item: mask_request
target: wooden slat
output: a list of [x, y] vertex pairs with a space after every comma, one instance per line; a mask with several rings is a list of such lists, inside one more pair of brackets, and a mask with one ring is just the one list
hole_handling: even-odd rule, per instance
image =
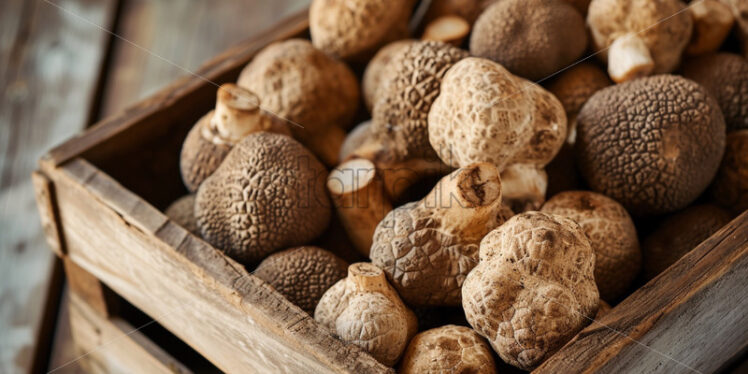
[[78, 345], [78, 350], [81, 354], [71, 362], [64, 363], [56, 368], [55, 372], [60, 371], [70, 366], [81, 366], [90, 374], [99, 373], [105, 374], [158, 373], [179, 373], [188, 374], [192, 372], [176, 359], [152, 342], [135, 327], [117, 317], [107, 319], [91, 308], [89, 304], [72, 292], [70, 298], [70, 316], [73, 335]]
[[[36, 207], [30, 175], [39, 157], [50, 147], [84, 128], [94, 93], [108, 36], [95, 27], [40, 0], [6, 0], [0, 2], [0, 301], [0, 373], [19, 373], [43, 370], [44, 353], [48, 348], [48, 330], [54, 318], [45, 318], [56, 305], [60, 279], [59, 267], [45, 242]], [[54, 2], [99, 25], [110, 26], [114, 12], [114, 1], [82, 0], [55, 0]]]
[[141, 309], [224, 371], [231, 372], [275, 372], [362, 373], [391, 371], [357, 347], [337, 340], [311, 318], [241, 266], [156, 211], [150, 212], [165, 222], [159, 227], [138, 220], [143, 213], [152, 210], [147, 203], [123, 190], [120, 185], [85, 161], [77, 158], [57, 169], [44, 170], [54, 182], [59, 199], [59, 211], [69, 258], [133, 304]]
[[584, 330], [573, 340], [537, 369], [537, 373], [581, 372], [649, 372], [655, 369], [663, 373], [715, 372], [748, 347], [748, 283], [745, 278], [748, 273], [748, 212], [745, 212], [662, 273], [619, 304], [597, 324]]

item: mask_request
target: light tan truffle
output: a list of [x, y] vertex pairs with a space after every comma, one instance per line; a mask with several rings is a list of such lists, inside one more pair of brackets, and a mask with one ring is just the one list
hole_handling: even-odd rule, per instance
[[355, 151], [366, 141], [370, 134], [371, 121], [369, 120], [361, 123], [352, 129], [347, 135], [341, 146], [338, 158], [338, 163], [342, 163], [351, 158]]
[[393, 288], [388, 284], [383, 271], [370, 263], [356, 263], [348, 267], [348, 277], [338, 282], [323, 295], [315, 311], [315, 320], [332, 331], [343, 340], [360, 346], [382, 363], [389, 366], [395, 365], [410, 340], [417, 331], [417, 319], [413, 312], [406, 307]]
[[589, 239], [596, 257], [594, 276], [601, 298], [610, 301], [615, 301], [624, 295], [641, 269], [641, 254], [635, 226], [630, 216], [620, 204], [604, 195], [589, 191], [569, 191], [558, 194], [545, 203], [542, 208], [542, 212], [560, 215], [571, 219], [578, 223]]
[[748, 130], [742, 130], [728, 133], [725, 153], [719, 170], [713, 182], [711, 192], [714, 199], [717, 203], [736, 214], [739, 214], [748, 209]]
[[399, 371], [402, 374], [443, 373], [493, 374], [498, 372], [490, 347], [482, 337], [473, 330], [467, 327], [454, 325], [447, 325], [419, 333], [411, 341], [400, 364]]
[[266, 131], [289, 135], [289, 130], [284, 120], [262, 110], [260, 106], [261, 100], [252, 92], [233, 84], [223, 84], [217, 91], [216, 107], [200, 119], [189, 132], [183, 144], [180, 155], [180, 169], [183, 181], [189, 191], [195, 192], [199, 186], [220, 164], [234, 145], [247, 135], [255, 132]]
[[[441, 92], [432, 105], [428, 118], [428, 134], [431, 145], [445, 164], [458, 167], [477, 162], [491, 162], [502, 174], [502, 182], [507, 187], [518, 185], [530, 185], [543, 188], [530, 199], [537, 209], [543, 201], [548, 178], [541, 169], [550, 162], [560, 149], [566, 136], [566, 117], [561, 103], [551, 94], [541, 87], [511, 74], [499, 64], [489, 60], [478, 58], [466, 58], [453, 66], [444, 77]], [[506, 201], [519, 200], [526, 204], [529, 196], [505, 190]], [[514, 169], [512, 173], [505, 173], [511, 165]], [[513, 184], [512, 179], [524, 180]]]
[[390, 212], [378, 225], [374, 234], [370, 255], [372, 262], [386, 272], [390, 281], [409, 305], [424, 306], [454, 306], [460, 304], [460, 290], [465, 277], [477, 263], [478, 244], [485, 234], [504, 222], [501, 192], [501, 182], [497, 171], [491, 164], [481, 163], [462, 168], [443, 178], [424, 199], [401, 206]]
[[[659, 1], [643, 0], [591, 0], [586, 21], [590, 29], [595, 48], [601, 58], [608, 63], [608, 69], [612, 79], [617, 82], [621, 82], [650, 74], [670, 73], [680, 64], [681, 56], [691, 37], [693, 21], [689, 12], [683, 11], [686, 5], [678, 0], [663, 0]], [[608, 58], [609, 54], [616, 58]]]
[[193, 194], [189, 194], [178, 199], [171, 203], [164, 212], [166, 216], [187, 230], [194, 234], [199, 235], [199, 231], [194, 213], [195, 195]]
[[255, 270], [253, 274], [269, 284], [290, 301], [308, 313], [313, 314], [316, 306], [323, 294], [331, 287], [346, 276], [348, 264], [342, 259], [330, 252], [319, 247], [303, 246], [285, 250], [271, 255], [262, 261]]
[[279, 249], [305, 244], [320, 235], [328, 225], [331, 213], [330, 202], [325, 189], [325, 177], [327, 173], [322, 164], [305, 148], [291, 137], [265, 132], [248, 135], [233, 148], [219, 168], [201, 184], [196, 196], [195, 215], [203, 238], [235, 259], [246, 264], [253, 264]]
[[345, 136], [343, 129], [349, 126], [357, 110], [359, 102], [359, 86], [356, 78], [350, 69], [343, 63], [326, 55], [313, 47], [308, 40], [291, 39], [274, 43], [264, 48], [242, 71], [238, 80], [238, 84], [249, 89], [262, 98], [262, 108], [290, 122], [289, 126], [295, 138], [304, 144], [324, 162], [329, 165], [335, 164], [340, 146]]
[[391, 41], [401, 39], [407, 36], [408, 22], [413, 9], [414, 0], [358, 0], [354, 1], [338, 0], [312, 0], [309, 12], [309, 25], [312, 42], [315, 47], [326, 53], [343, 59], [356, 61], [368, 59], [377, 49]]
[[411, 39], [399, 40], [388, 44], [380, 49], [370, 61], [366, 67], [362, 81], [362, 88], [364, 100], [367, 109], [371, 114], [376, 98], [376, 94], [382, 81], [388, 80], [390, 75], [395, 72], [391, 64], [395, 56], [416, 41]]
[[516, 75], [535, 81], [548, 77], [576, 61], [586, 50], [588, 39], [583, 17], [565, 0], [501, 0], [490, 6], [483, 12], [475, 23], [470, 42], [470, 51], [474, 56], [486, 58], [497, 62]]
[[480, 243], [480, 263], [470, 272], [463, 286], [463, 305], [468, 322], [480, 334], [488, 339], [494, 349], [505, 362], [525, 370], [531, 370], [556, 351], [588, 324], [597, 311], [599, 299], [594, 277], [595, 256], [589, 242], [582, 230], [574, 221], [564, 217], [538, 212], [527, 212], [515, 216], [489, 234]]
[[689, 9], [692, 15], [694, 24], [693, 35], [686, 49], [686, 53], [692, 55], [698, 55], [717, 51], [721, 46], [732, 29], [735, 20], [729, 6], [718, 0], [703, 0], [689, 4]]
[[645, 277], [650, 280], [679, 260], [683, 256], [689, 252], [729, 222], [731, 217], [729, 213], [715, 205], [704, 204], [690, 207], [669, 217], [662, 221], [658, 228], [644, 239], [643, 248]]

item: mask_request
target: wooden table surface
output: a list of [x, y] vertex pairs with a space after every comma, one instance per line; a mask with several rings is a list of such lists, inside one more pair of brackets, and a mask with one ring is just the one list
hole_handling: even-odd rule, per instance
[[272, 26], [275, 22], [309, 5], [307, 0], [1, 0], [0, 5], [0, 184], [0, 373], [20, 373], [37, 372], [74, 373], [81, 372], [70, 336], [61, 266], [46, 246], [38, 220], [30, 177], [38, 159], [44, 152], [102, 118], [123, 109], [195, 69], [203, 62], [235, 43]]

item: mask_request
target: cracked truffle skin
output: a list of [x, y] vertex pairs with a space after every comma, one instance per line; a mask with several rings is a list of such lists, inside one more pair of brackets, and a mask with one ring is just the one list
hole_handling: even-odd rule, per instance
[[438, 373], [456, 373], [489, 374], [497, 373], [497, 367], [490, 347], [482, 337], [473, 330], [467, 327], [454, 325], [446, 325], [419, 333], [411, 341], [401, 361], [399, 372], [403, 374]]
[[388, 42], [405, 37], [408, 33], [407, 29], [413, 2], [412, 0], [359, 0], [355, 1], [339, 0], [313, 0], [309, 12], [309, 27], [313, 45], [320, 50], [333, 56], [348, 60], [361, 60], [370, 55], [380, 47]]
[[393, 139], [395, 158], [402, 159], [417, 158], [436, 159], [436, 155], [429, 142], [427, 121], [430, 108], [439, 93], [442, 79], [447, 71], [458, 61], [468, 56], [467, 52], [451, 45], [436, 41], [427, 41], [414, 43], [398, 53], [393, 59], [391, 66], [394, 72], [386, 76], [387, 80], [380, 83], [373, 110], [371, 131], [374, 135]]
[[613, 198], [634, 215], [654, 215], [675, 211], [688, 205], [702, 193], [716, 174], [725, 146], [725, 123], [716, 101], [701, 85], [682, 77], [670, 75], [660, 75], [635, 80], [600, 90], [585, 103], [577, 118], [576, 154], [581, 173], [592, 189]]
[[330, 126], [347, 127], [352, 121], [358, 107], [360, 93], [357, 79], [349, 68], [343, 63], [314, 48], [309, 41], [300, 39], [291, 39], [271, 44], [258, 53], [256, 57], [242, 70], [237, 84], [259, 95], [262, 102], [262, 109], [282, 118], [303, 126], [293, 125], [289, 126], [295, 136], [303, 142], [304, 138], [315, 135]]
[[596, 257], [594, 276], [601, 298], [605, 300], [614, 301], [624, 295], [641, 269], [642, 257], [635, 226], [630, 216], [620, 204], [604, 195], [589, 191], [568, 191], [556, 195], [543, 205], [542, 212], [555, 214], [569, 218], [578, 223], [589, 239]]
[[683, 67], [684, 77], [691, 79], [704, 86], [717, 100], [724, 116], [728, 132], [737, 130], [748, 129], [748, 60], [738, 55], [727, 53], [717, 53], [695, 58], [686, 62]]
[[561, 73], [553, 82], [548, 85], [548, 90], [557, 97], [562, 104], [570, 122], [576, 116], [586, 101], [596, 92], [612, 84], [606, 73], [595, 64], [587, 62], [582, 62]]
[[643, 242], [643, 247], [645, 278], [650, 279], [655, 277], [732, 220], [730, 214], [723, 209], [714, 205], [706, 204], [692, 206], [665, 219], [656, 230], [647, 236]]
[[596, 313], [599, 305], [598, 293], [593, 274], [595, 258], [591, 245], [580, 227], [572, 220], [559, 216], [538, 212], [527, 212], [515, 216], [489, 234], [480, 243], [480, 263], [470, 272], [463, 286], [463, 305], [468, 322], [478, 333], [487, 338], [493, 348], [505, 362], [525, 370], [531, 370], [555, 352], [584, 327]]
[[191, 193], [195, 192], [203, 181], [215, 171], [232, 148], [233, 144], [213, 142], [207, 139], [202, 133], [210, 120], [213, 116], [214, 111], [210, 111], [199, 120], [196, 125], [192, 127], [184, 141], [181, 151], [180, 158], [180, 170], [183, 182], [187, 188]]
[[477, 162], [491, 162], [501, 171], [511, 164], [526, 163], [541, 167], [550, 162], [563, 145], [567, 126], [566, 117], [561, 103], [551, 94], [541, 87], [512, 74], [499, 64], [486, 59], [471, 57], [458, 62], [448, 71], [443, 80], [440, 94], [432, 106], [428, 118], [428, 134], [431, 145], [445, 164], [458, 167]]
[[583, 16], [565, 0], [502, 0], [492, 5], [481, 14], [474, 26], [470, 42], [470, 51], [474, 56], [487, 58], [499, 63], [515, 74], [531, 80], [539, 80], [557, 72], [572, 63], [584, 53], [588, 39]]
[[714, 199], [718, 204], [730, 210], [735, 214], [739, 214], [748, 209], [748, 130], [740, 130], [728, 134], [725, 154], [718, 173], [713, 182], [711, 192]]
[[307, 243], [323, 232], [329, 223], [331, 210], [325, 187], [326, 170], [314, 155], [291, 137], [265, 132], [250, 134], [234, 147], [220, 166], [198, 189], [195, 210], [198, 225], [203, 238], [235, 259], [246, 264], [257, 263], [269, 254], [280, 249]]
[[676, 69], [680, 62], [681, 56], [691, 37], [693, 22], [690, 12], [683, 11], [686, 6], [683, 2], [676, 0], [592, 0], [588, 8], [587, 23], [590, 29], [595, 49], [603, 60], [607, 62], [608, 50], [615, 39], [629, 32], [635, 33], [643, 40], [649, 51], [654, 64], [653, 74], [669, 73]]
[[308, 313], [313, 314], [316, 306], [323, 294], [331, 287], [346, 276], [348, 264], [342, 259], [330, 252], [318, 247], [304, 246], [289, 249], [273, 254], [263, 260], [253, 273], [255, 275], [272, 286], [290, 301]]
[[[501, 186], [498, 173], [491, 164], [477, 164], [456, 171], [442, 179], [432, 191], [421, 201], [408, 203], [390, 211], [376, 227], [370, 252], [372, 263], [382, 269], [399, 294], [410, 306], [460, 306], [461, 288], [465, 277], [478, 262], [478, 245], [483, 236], [507, 219], [507, 210], [501, 205]], [[468, 200], [462, 197], [471, 193], [449, 189], [449, 183], [457, 180], [458, 187], [474, 192], [475, 200]], [[470, 175], [465, 184], [461, 182], [464, 175]], [[443, 196], [450, 200], [443, 202], [436, 199]]]

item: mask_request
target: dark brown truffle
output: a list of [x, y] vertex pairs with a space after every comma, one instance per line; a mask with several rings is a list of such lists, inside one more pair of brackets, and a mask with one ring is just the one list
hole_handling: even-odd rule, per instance
[[338, 281], [346, 277], [348, 265], [345, 261], [328, 251], [321, 248], [309, 246], [288, 249], [274, 254], [261, 262], [253, 274], [271, 285], [290, 301], [308, 313], [313, 314], [315, 307], [324, 293]]
[[490, 59], [501, 64], [513, 73], [531, 80], [537, 80], [547, 77], [570, 64], [583, 54], [587, 45], [587, 34], [582, 16], [565, 0], [502, 0], [492, 5], [481, 14], [474, 26], [470, 42], [470, 51], [473, 55]]
[[689, 60], [684, 64], [683, 70], [684, 76], [704, 86], [717, 100], [724, 116], [728, 132], [743, 129], [748, 129], [748, 61], [741, 56], [729, 53], [716, 53]]
[[282, 248], [306, 244], [323, 232], [328, 225], [331, 213], [330, 204], [325, 188], [326, 169], [306, 148], [290, 137], [266, 132], [250, 134], [234, 147], [216, 171], [202, 183], [197, 193], [195, 212], [202, 237], [238, 261], [250, 264], [258, 262], [269, 254]]
[[727, 143], [724, 157], [717, 175], [713, 183], [711, 192], [715, 201], [720, 205], [736, 214], [739, 214], [748, 209], [748, 130], [733, 131], [727, 135]]
[[635, 80], [600, 90], [587, 101], [577, 117], [577, 131], [576, 154], [581, 173], [593, 189], [611, 197], [625, 206], [630, 213], [638, 215], [660, 214], [682, 209], [698, 197], [710, 183], [717, 171], [725, 146], [725, 124], [717, 103], [702, 86], [684, 78], [671, 75], [660, 75]]
[[194, 194], [189, 194], [178, 199], [171, 203], [163, 213], [173, 221], [192, 233], [199, 235], [199, 231], [197, 227], [196, 219], [194, 214], [195, 196]]
[[713, 205], [700, 205], [690, 207], [669, 217], [662, 222], [656, 231], [649, 235], [643, 242], [644, 267], [646, 279], [651, 279], [673, 264], [729, 222], [731, 217], [725, 210]]

